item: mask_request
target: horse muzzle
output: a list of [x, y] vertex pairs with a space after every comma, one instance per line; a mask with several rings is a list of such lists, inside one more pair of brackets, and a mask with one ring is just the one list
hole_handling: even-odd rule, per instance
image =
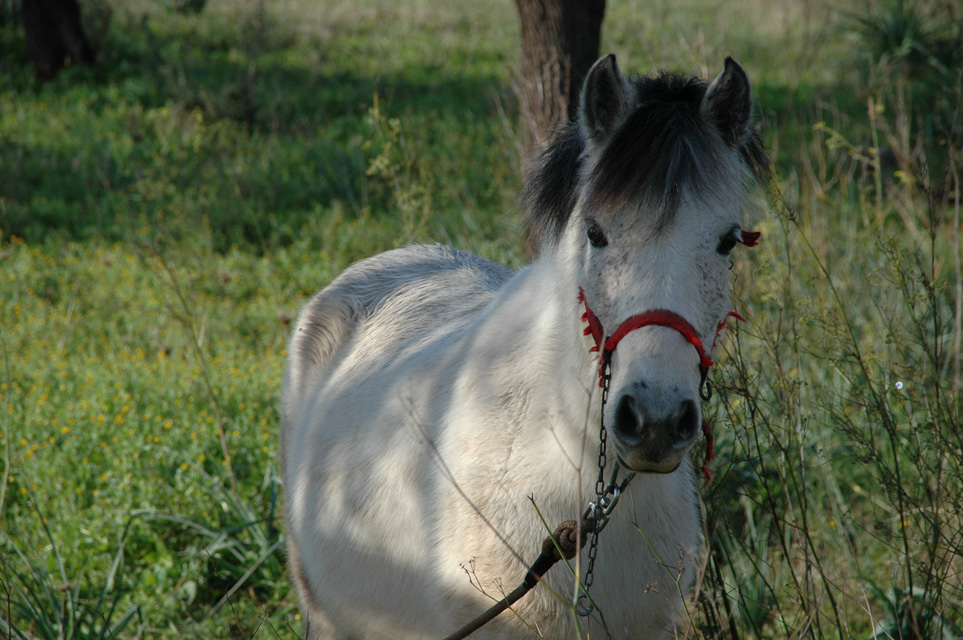
[[[671, 392], [665, 387], [655, 393], [644, 381], [640, 380], [625, 387], [618, 397], [613, 414], [607, 422], [617, 454], [622, 464], [637, 472], [669, 473], [677, 469], [702, 429], [701, 409], [696, 397], [686, 397], [677, 389]], [[581, 318], [587, 325], [583, 331], [584, 335], [592, 337], [596, 345], [589, 351], [600, 353], [599, 382], [603, 389], [603, 417], [611, 377], [612, 357], [619, 343], [631, 333], [641, 328], [654, 326], [672, 329], [696, 350], [699, 360], [700, 383], [697, 390], [700, 395], [713, 362], [703, 343], [698, 331], [683, 317], [677, 313], [666, 309], [654, 309], [627, 318], [607, 338], [602, 324], [589, 305], [584, 290], [579, 288], [578, 301], [584, 305], [585, 311]], [[707, 400], [712, 391], [708, 390], [703, 398]], [[723, 328], [721, 322], [716, 333]]]
[[610, 433], [617, 454], [622, 464], [637, 472], [670, 473], [678, 467], [701, 432], [701, 414], [698, 401], [688, 398], [671, 402], [646, 402], [645, 393], [634, 390], [621, 394], [616, 401]]

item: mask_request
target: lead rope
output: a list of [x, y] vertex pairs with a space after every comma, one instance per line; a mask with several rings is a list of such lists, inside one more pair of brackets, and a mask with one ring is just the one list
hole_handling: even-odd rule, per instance
[[541, 553], [529, 569], [522, 583], [511, 592], [483, 613], [443, 640], [462, 640], [507, 609], [535, 586], [544, 574], [562, 558], [571, 559], [585, 545], [587, 531], [596, 524], [583, 519], [581, 523], [571, 520], [564, 521], [558, 526], [553, 534], [545, 538], [542, 543]]

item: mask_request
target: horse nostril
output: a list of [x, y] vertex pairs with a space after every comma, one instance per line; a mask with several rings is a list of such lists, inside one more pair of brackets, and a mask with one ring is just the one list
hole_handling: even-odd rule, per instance
[[615, 429], [621, 439], [628, 445], [638, 444], [641, 439], [641, 430], [642, 425], [638, 410], [637, 401], [632, 395], [627, 394], [622, 396], [616, 408], [615, 417]]
[[677, 410], [662, 419], [652, 419], [640, 404], [639, 399], [633, 394], [625, 394], [619, 399], [614, 416], [614, 431], [623, 444], [630, 447], [641, 446], [657, 449], [686, 447], [699, 435], [701, 425], [698, 406], [694, 400], [684, 400], [677, 406]]
[[675, 428], [675, 445], [680, 446], [685, 445], [692, 441], [698, 435], [701, 426], [698, 408], [695, 402], [691, 400], [687, 400], [682, 403], [681, 410]]

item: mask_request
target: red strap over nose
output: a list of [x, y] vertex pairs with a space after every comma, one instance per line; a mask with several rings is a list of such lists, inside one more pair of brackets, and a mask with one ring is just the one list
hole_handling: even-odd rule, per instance
[[677, 313], [667, 310], [654, 310], [635, 315], [622, 322], [612, 334], [605, 338], [602, 324], [591, 309], [583, 291], [580, 286], [578, 300], [586, 307], [582, 318], [588, 325], [584, 331], [584, 335], [591, 335], [596, 345], [589, 351], [602, 353], [603, 362], [612, 354], [621, 340], [632, 331], [647, 326], [664, 326], [678, 331], [696, 350], [700, 359], [700, 370], [704, 373], [711, 367], [713, 363], [696, 331], [688, 321]]
[[666, 310], [653, 310], [636, 315], [629, 318], [619, 325], [615, 332], [606, 339], [603, 349], [603, 354], [611, 354], [622, 339], [630, 332], [646, 326], [662, 326], [674, 329], [682, 335], [696, 350], [700, 359], [700, 370], [705, 371], [713, 365], [713, 361], [706, 352], [702, 342], [695, 330], [690, 323], [677, 313]]
[[[578, 301], [586, 307], [581, 319], [588, 324], [584, 331], [584, 335], [592, 335], [595, 345], [590, 352], [601, 352], [602, 362], [605, 363], [621, 340], [632, 331], [649, 325], [669, 327], [677, 331], [696, 349], [700, 359], [700, 370], [704, 379], [713, 363], [696, 331], [688, 321], [677, 313], [667, 310], [655, 310], [632, 316], [619, 325], [615, 332], [606, 338], [602, 324], [590, 308], [583, 289], [579, 287]], [[762, 232], [738, 230], [737, 241], [748, 247], [756, 247]], [[728, 317], [733, 317], [745, 321], [738, 313], [732, 311], [716, 328], [716, 340], [724, 328]]]

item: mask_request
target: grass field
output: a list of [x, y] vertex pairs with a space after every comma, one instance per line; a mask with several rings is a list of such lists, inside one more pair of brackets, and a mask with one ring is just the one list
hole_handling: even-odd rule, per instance
[[[96, 68], [71, 68], [46, 85], [34, 81], [12, 2], [0, 2], [0, 383], [3, 465], [0, 494], [0, 633], [17, 638], [299, 638], [301, 630], [283, 559], [277, 405], [287, 334], [300, 305], [355, 259], [415, 241], [440, 241], [516, 266], [524, 265], [518, 205], [520, 139], [512, 84], [519, 66], [519, 29], [512, 2], [228, 0], [85, 0], [84, 20], [100, 51]], [[660, 68], [711, 76], [730, 53], [748, 70], [777, 175], [755, 226], [764, 233], [761, 247], [740, 255], [734, 270], [738, 309], [749, 321], [733, 331], [712, 377], [717, 395], [705, 408], [716, 433], [715, 481], [704, 490], [710, 553], [691, 636], [711, 638], [963, 638], [963, 430], [960, 360], [960, 174], [963, 161], [963, 16], [954, 2], [878, 0], [839, 13], [818, 2], [656, 0], [608, 3], [602, 51], [615, 51], [624, 70], [643, 73]]]

